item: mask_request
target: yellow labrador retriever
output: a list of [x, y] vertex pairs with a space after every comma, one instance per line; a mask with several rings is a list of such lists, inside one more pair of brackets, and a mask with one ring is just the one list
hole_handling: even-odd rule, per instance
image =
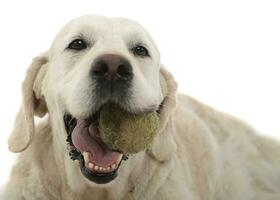
[[[97, 16], [83, 16], [70, 22], [59, 32], [49, 50], [45, 53], [35, 58], [28, 70], [22, 86], [23, 98], [21, 108], [17, 116], [14, 129], [9, 139], [9, 147], [12, 152], [20, 152], [19, 158], [12, 170], [10, 180], [5, 189], [2, 200], [104, 200], [108, 199], [173, 200], [280, 200], [280, 145], [272, 140], [256, 135], [253, 129], [239, 120], [211, 108], [187, 96], [176, 93], [176, 83], [170, 73], [161, 65], [159, 51], [148, 33], [138, 23], [122, 18], [109, 18]], [[135, 113], [157, 111], [160, 121], [160, 129], [149, 148], [136, 154], [128, 155], [111, 150], [102, 144], [97, 126], [100, 108], [109, 102], [113, 102], [129, 112]], [[34, 123], [35, 116], [44, 117], [38, 125]]]

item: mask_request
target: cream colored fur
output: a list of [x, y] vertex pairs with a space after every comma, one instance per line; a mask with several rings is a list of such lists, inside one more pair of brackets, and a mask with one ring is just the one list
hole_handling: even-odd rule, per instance
[[[2, 196], [1, 200], [89, 200], [124, 199], [163, 200], [167, 199], [190, 200], [280, 200], [280, 145], [271, 139], [257, 135], [253, 129], [240, 120], [215, 110], [195, 100], [188, 96], [176, 93], [177, 86], [172, 76], [164, 67], [160, 67], [159, 54], [155, 45], [144, 29], [135, 23], [124, 19], [115, 19], [92, 16], [86, 16], [70, 22], [57, 36], [52, 46], [48, 52], [34, 59], [28, 70], [23, 86], [23, 99], [22, 106], [17, 116], [14, 129], [9, 141], [10, 150], [14, 152], [21, 152], [18, 160], [12, 170], [10, 179]], [[103, 185], [98, 185], [90, 182], [81, 174], [78, 164], [70, 160], [66, 146], [66, 134], [62, 118], [63, 112], [67, 109], [79, 116], [87, 116], [86, 105], [88, 82], [85, 78], [90, 60], [104, 52], [116, 52], [129, 58], [133, 64], [137, 83], [135, 82], [135, 93], [129, 109], [136, 111], [156, 106], [163, 102], [160, 112], [161, 129], [149, 149], [131, 156], [127, 161], [122, 163], [118, 176], [113, 182]], [[66, 39], [75, 29], [80, 29], [89, 34], [93, 31], [97, 34], [95, 40], [98, 40], [98, 33], [109, 40], [97, 41], [94, 48], [85, 55], [73, 56], [61, 53]], [[128, 32], [145, 40], [151, 49], [152, 59], [148, 61], [138, 60], [129, 54], [122, 42]], [[48, 114], [41, 123], [35, 126], [34, 119], [36, 115], [41, 117]]]

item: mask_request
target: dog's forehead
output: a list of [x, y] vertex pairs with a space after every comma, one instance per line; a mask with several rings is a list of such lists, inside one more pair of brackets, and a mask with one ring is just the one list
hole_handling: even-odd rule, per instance
[[150, 37], [147, 31], [140, 25], [136, 22], [126, 18], [107, 17], [92, 15], [85, 15], [87, 16], [78, 17], [67, 23], [57, 35], [54, 41], [54, 42], [62, 38], [64, 38], [68, 36], [70, 37], [81, 34], [86, 33], [86, 34], [90, 34], [90, 33], [103, 35], [104, 37], [107, 35], [117, 34], [121, 36], [131, 34], [136, 35], [139, 37], [151, 38]]
[[159, 51], [155, 42], [148, 32], [141, 25], [134, 21], [126, 18], [116, 17], [107, 17], [95, 15], [87, 15], [80, 17], [76, 18], [66, 24], [60, 31], [56, 36], [53, 41], [49, 50], [49, 57], [56, 55], [56, 53], [64, 50], [69, 43], [75, 39], [80, 38], [85, 38], [86, 40], [95, 42], [98, 41], [106, 42], [106, 44], [115, 45], [122, 45], [126, 46], [139, 44], [143, 44], [149, 47], [151, 52], [159, 59]]
[[132, 20], [126, 18], [116, 17], [108, 17], [92, 15], [89, 15], [80, 17], [74, 19], [68, 23], [68, 26], [73, 26], [77, 27], [82, 26], [94, 27], [103, 28], [114, 28], [118, 27], [123, 28], [131, 28], [135, 29], [139, 31], [144, 31], [144, 28], [136, 22]]

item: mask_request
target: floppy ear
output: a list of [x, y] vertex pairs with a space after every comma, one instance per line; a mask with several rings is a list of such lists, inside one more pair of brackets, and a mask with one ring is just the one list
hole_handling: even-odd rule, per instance
[[22, 84], [22, 103], [19, 111], [16, 117], [14, 128], [8, 140], [9, 150], [13, 152], [19, 152], [23, 151], [28, 147], [32, 140], [35, 132], [34, 117], [36, 115], [42, 118], [46, 114], [47, 110], [44, 98], [41, 93], [41, 83], [46, 71], [47, 67], [47, 59], [45, 53], [33, 59], [31, 64], [27, 71], [25, 78]]
[[170, 72], [168, 72], [163, 66], [160, 71], [160, 80], [161, 88], [164, 98], [159, 112], [160, 120], [160, 130], [155, 138], [151, 147], [149, 150], [150, 155], [159, 161], [166, 161], [172, 158], [172, 157], [176, 151], [177, 147], [174, 137], [174, 124], [172, 118], [172, 113], [176, 106], [176, 100], [177, 84]]

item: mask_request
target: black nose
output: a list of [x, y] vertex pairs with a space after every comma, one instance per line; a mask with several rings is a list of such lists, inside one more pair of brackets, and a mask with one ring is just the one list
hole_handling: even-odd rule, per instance
[[128, 60], [121, 56], [112, 54], [106, 54], [97, 58], [93, 63], [91, 70], [91, 76], [95, 79], [111, 79], [115, 80], [119, 79], [126, 80], [131, 80], [133, 76], [132, 69], [130, 62]]

